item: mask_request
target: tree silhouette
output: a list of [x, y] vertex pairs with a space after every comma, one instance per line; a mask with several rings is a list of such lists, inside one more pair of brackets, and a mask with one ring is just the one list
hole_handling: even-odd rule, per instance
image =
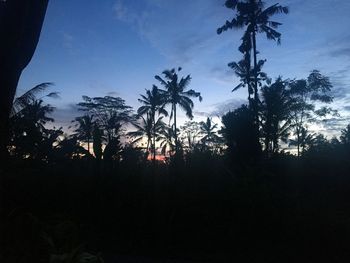
[[334, 114], [331, 108], [323, 107], [317, 111], [314, 103], [317, 102], [325, 104], [330, 104], [333, 100], [331, 93], [332, 85], [328, 77], [324, 76], [317, 70], [312, 70], [307, 79], [294, 80], [290, 82], [289, 95], [292, 101], [291, 111], [292, 117], [291, 119], [295, 137], [296, 135], [296, 142], [298, 157], [300, 154], [300, 149], [304, 134], [308, 127], [304, 127], [306, 122], [313, 122], [318, 117], [323, 117], [327, 114]]
[[[257, 105], [259, 101], [258, 91], [259, 77], [259, 73], [264, 62], [263, 60], [257, 61], [257, 55], [258, 53], [257, 48], [256, 35], [259, 33], [265, 33], [267, 38], [276, 41], [280, 44], [281, 33], [277, 32], [276, 30], [281, 23], [270, 20], [273, 15], [280, 13], [288, 14], [288, 8], [277, 4], [275, 4], [266, 8], [264, 2], [260, 0], [226, 0], [225, 5], [226, 7], [235, 11], [235, 17], [230, 21], [227, 20], [223, 26], [217, 29], [217, 33], [220, 34], [224, 31], [234, 28], [246, 28], [242, 39], [242, 43], [239, 47], [239, 51], [244, 54], [244, 59], [236, 65], [245, 72], [245, 82], [248, 86], [248, 91], [250, 96], [250, 89], [253, 89], [255, 105], [254, 110], [257, 117]], [[253, 76], [253, 87], [249, 87], [251, 76]], [[251, 56], [253, 56], [253, 70], [250, 69], [251, 62]], [[230, 67], [234, 66], [232, 63]]]
[[176, 152], [176, 145], [174, 141], [177, 135], [174, 134], [175, 129], [173, 128], [175, 127], [165, 127], [161, 132], [157, 139], [160, 143], [161, 151], [161, 152], [165, 157], [168, 153], [169, 156], [172, 156], [173, 153]]
[[39, 99], [43, 99], [45, 97], [50, 97], [55, 98], [59, 97], [57, 92], [52, 92], [37, 99], [37, 95], [46, 90], [51, 86], [54, 84], [50, 82], [46, 82], [37, 85], [26, 92], [20, 96], [14, 99], [11, 111], [10, 118], [18, 113], [32, 102]]
[[135, 138], [132, 143], [137, 143], [139, 142], [146, 137], [147, 141], [146, 151], [148, 155], [150, 149], [151, 145], [153, 149], [152, 148], [153, 155], [152, 159], [155, 160], [155, 141], [153, 147], [152, 143], [153, 145], [152, 139], [157, 140], [157, 139], [159, 135], [165, 127], [165, 123], [162, 121], [163, 117], [158, 117], [158, 119], [153, 124], [153, 120], [147, 112], [146, 117], [142, 116], [138, 117], [141, 121], [141, 123], [136, 123], [138, 122], [133, 123], [133, 127], [134, 125], [137, 130], [128, 132], [128, 135], [134, 138]]
[[43, 100], [39, 99], [40, 100], [34, 100], [25, 105], [21, 110], [11, 117], [10, 127], [11, 133], [11, 145], [14, 146], [15, 152], [22, 156], [28, 155], [32, 158], [36, 158], [40, 151], [38, 150], [42, 142], [42, 141], [46, 139], [46, 135], [48, 131], [45, 127], [46, 122], [53, 122], [54, 120], [47, 116], [53, 112], [54, 108], [50, 104], [43, 105]]
[[[254, 69], [251, 68], [250, 64], [250, 60], [249, 56], [245, 55], [243, 59], [238, 62], [231, 62], [227, 65], [232, 68], [237, 77], [239, 77], [240, 83], [231, 91], [233, 92], [243, 87], [247, 87], [248, 91], [248, 96], [249, 106], [257, 112], [258, 106], [257, 104], [255, 107], [255, 101], [254, 83], [255, 79], [254, 74]], [[270, 83], [270, 80], [265, 72], [262, 72], [262, 68], [266, 60], [260, 60], [257, 65], [257, 78], [258, 84], [261, 88], [263, 82]]]
[[341, 132], [340, 140], [342, 144], [344, 144], [348, 146], [350, 145], [350, 124], [349, 124], [345, 127], [347, 128], [342, 129]]
[[262, 89], [262, 98], [263, 98], [261, 111], [262, 127], [262, 135], [264, 139], [265, 151], [267, 155], [276, 153], [279, 148], [279, 140], [286, 141], [289, 134], [289, 130], [291, 129], [291, 111], [292, 103], [290, 99], [289, 94], [287, 89], [288, 81], [283, 81], [280, 76], [274, 83], [269, 86], [264, 86]]
[[200, 123], [199, 123], [195, 121], [186, 121], [183, 126], [180, 127], [181, 134], [180, 135], [182, 140], [186, 142], [187, 142], [187, 146], [189, 151], [193, 150], [197, 143], [198, 136], [199, 138], [200, 136]]
[[261, 147], [259, 141], [259, 136], [255, 128], [255, 117], [253, 113], [246, 105], [242, 105], [241, 107], [231, 112], [229, 112], [222, 116], [222, 120], [223, 126], [220, 132], [223, 136], [228, 147], [229, 154], [236, 160], [242, 163], [249, 163], [254, 162], [260, 157], [261, 151]]
[[214, 123], [213, 123], [211, 118], [207, 117], [207, 119], [204, 123], [203, 120], [200, 124], [200, 132], [203, 136], [201, 139], [202, 144], [206, 147], [211, 148], [213, 148], [216, 143], [219, 143], [220, 139], [221, 138], [217, 135], [217, 131], [218, 125]]
[[[144, 105], [138, 108], [138, 115], [142, 115], [147, 114], [147, 119], [150, 119], [151, 123], [152, 137], [153, 138], [152, 145], [153, 158], [153, 162], [155, 162], [156, 154], [156, 135], [158, 127], [160, 127], [159, 123], [157, 124], [158, 121], [162, 121], [158, 119], [156, 122], [156, 114], [161, 115], [168, 116], [168, 112], [164, 109], [164, 105], [165, 99], [164, 92], [160, 91], [154, 84], [151, 90], [146, 90], [146, 95], [141, 95], [141, 99], [137, 100]], [[145, 119], [142, 120], [145, 121]], [[148, 152], [148, 146], [147, 149]], [[147, 127], [149, 126], [144, 126]]]
[[178, 67], [177, 73], [175, 69], [167, 70], [163, 71], [164, 79], [157, 75], [155, 77], [161, 84], [165, 89], [165, 90], [160, 91], [164, 93], [165, 99], [165, 104], [171, 104], [171, 112], [170, 119], [174, 118], [174, 129], [173, 136], [174, 134], [176, 152], [177, 152], [178, 142], [177, 129], [177, 104], [184, 110], [187, 116], [192, 119], [193, 118], [192, 111], [194, 104], [191, 98], [199, 98], [199, 102], [203, 100], [199, 92], [197, 92], [191, 89], [187, 90], [189, 84], [191, 79], [190, 75], [188, 75], [179, 79], [178, 72], [180, 72], [182, 68]]
[[105, 141], [106, 145], [105, 151], [107, 148], [106, 157], [111, 160], [110, 155], [119, 153], [119, 143], [120, 137], [123, 132], [123, 124], [129, 123], [133, 121], [132, 110], [130, 106], [126, 105], [124, 100], [119, 97], [106, 96], [104, 97], [97, 97], [91, 98], [87, 96], [83, 96], [83, 101], [77, 104], [79, 109], [94, 117], [95, 121], [94, 120], [93, 143], [93, 147], [95, 156], [98, 160], [102, 158], [102, 145]]
[[87, 143], [88, 151], [90, 154], [90, 143], [92, 138], [93, 130], [94, 126], [93, 117], [92, 115], [85, 115], [83, 116], [77, 117], [75, 118], [75, 122], [77, 122], [77, 128], [75, 131], [76, 134], [79, 140], [81, 140]]
[[95, 157], [97, 161], [100, 161], [102, 157], [102, 147], [103, 137], [103, 133], [97, 124], [95, 122], [94, 126], [93, 135], [93, 150]]

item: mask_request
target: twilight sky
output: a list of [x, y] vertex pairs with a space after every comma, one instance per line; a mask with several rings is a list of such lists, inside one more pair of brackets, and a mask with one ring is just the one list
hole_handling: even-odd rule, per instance
[[[191, 74], [192, 80], [190, 87], [202, 93], [203, 101], [195, 103], [195, 118], [200, 121], [206, 116], [216, 116], [244, 103], [247, 96], [245, 89], [231, 93], [238, 80], [226, 65], [230, 62], [239, 60], [241, 56], [237, 49], [243, 30], [232, 30], [217, 36], [216, 29], [232, 16], [229, 9], [224, 7], [224, 0], [74, 0], [50, 0], [39, 44], [31, 62], [22, 75], [18, 89], [18, 95], [42, 82], [54, 82], [55, 86], [49, 91], [59, 91], [61, 99], [46, 100], [57, 108], [55, 114], [56, 126], [68, 126], [73, 118], [81, 113], [76, 112], [74, 105], [81, 100], [81, 95], [96, 96], [119, 96], [126, 100], [127, 104], [137, 109], [139, 95], [154, 84], [158, 84], [154, 77], [165, 69], [181, 66], [184, 74]], [[276, 16], [275, 20], [283, 23], [279, 30], [282, 34], [282, 43], [279, 47], [272, 41], [267, 41], [264, 35], [259, 36], [258, 41], [259, 58], [267, 60], [263, 70], [273, 79], [280, 75], [286, 78], [302, 78], [307, 76], [312, 69], [318, 69], [324, 74], [330, 77], [334, 87], [335, 100], [332, 106], [340, 111], [341, 116], [338, 121], [331, 119], [323, 128], [329, 130], [343, 128], [350, 120], [350, 1], [336, 0], [280, 0], [280, 4], [289, 6], [291, 12], [287, 15]], [[267, 4], [273, 4], [277, 1], [267, 0]]]

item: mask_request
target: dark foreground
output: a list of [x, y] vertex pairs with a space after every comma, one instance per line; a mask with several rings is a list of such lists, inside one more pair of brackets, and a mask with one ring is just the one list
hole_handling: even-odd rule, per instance
[[1, 213], [1, 262], [48, 262], [51, 255], [73, 255], [83, 251], [103, 258], [105, 262], [334, 262], [348, 262], [350, 258], [350, 177], [348, 166], [341, 159], [337, 169], [330, 169], [329, 163], [287, 158], [250, 167], [230, 168], [222, 160], [208, 161], [204, 159], [177, 169], [160, 165], [154, 170], [152, 164], [132, 165], [97, 169], [95, 164], [90, 161], [73, 161], [57, 164], [49, 164], [26, 162], [14, 162], [1, 175], [2, 208]]

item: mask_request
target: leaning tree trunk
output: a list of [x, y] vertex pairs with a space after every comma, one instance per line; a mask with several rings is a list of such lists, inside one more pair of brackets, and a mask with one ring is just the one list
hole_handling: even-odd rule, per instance
[[9, 130], [9, 118], [18, 82], [23, 69], [28, 65], [35, 51], [39, 38], [48, 3], [48, 0], [8, 0], [0, 2], [0, 34], [2, 38], [0, 42], [0, 127], [0, 158], [6, 158], [8, 154], [6, 148], [8, 142]]

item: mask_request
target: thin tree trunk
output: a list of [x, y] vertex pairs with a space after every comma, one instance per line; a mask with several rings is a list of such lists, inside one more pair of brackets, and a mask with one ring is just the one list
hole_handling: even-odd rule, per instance
[[297, 154], [298, 158], [300, 155], [300, 140], [299, 129], [297, 129]]
[[156, 140], [155, 136], [156, 138], [155, 125], [155, 118], [154, 113], [152, 118], [153, 126], [153, 143], [152, 147], [153, 153], [153, 165], [155, 165], [156, 157], [156, 148], [155, 146]]
[[173, 106], [174, 116], [174, 130], [175, 146], [175, 153], [177, 156], [178, 150], [178, 144], [177, 131], [176, 116], [176, 105], [174, 102]]
[[[254, 104], [254, 108], [255, 116], [257, 120], [258, 121], [258, 101], [259, 103], [258, 89], [257, 66], [257, 58], [256, 39], [256, 34], [255, 27], [254, 25], [253, 37], [253, 50], [254, 68], [254, 100], [255, 100]], [[257, 122], [258, 125], [259, 122]]]
[[151, 142], [150, 143], [151, 139], [152, 138], [148, 138], [147, 140], [147, 144], [146, 148], [147, 156], [148, 158], [149, 149]]

